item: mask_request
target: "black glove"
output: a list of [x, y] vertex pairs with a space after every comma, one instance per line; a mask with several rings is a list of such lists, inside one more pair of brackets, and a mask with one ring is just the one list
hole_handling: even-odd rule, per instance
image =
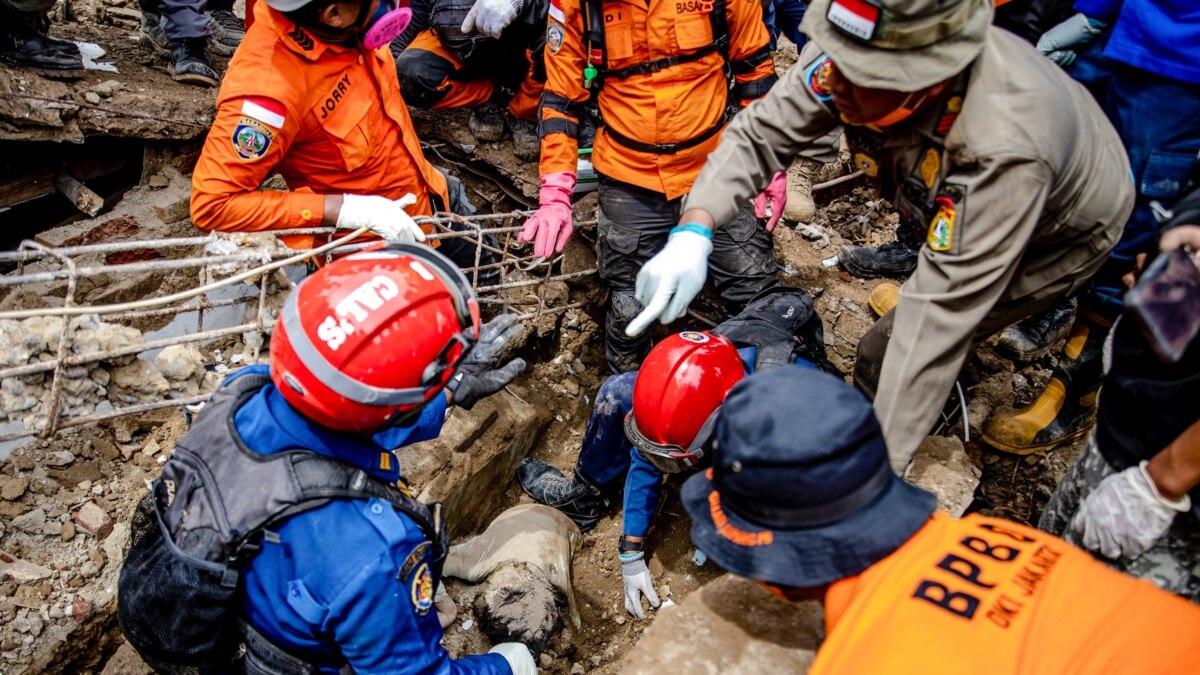
[[518, 357], [497, 369], [496, 362], [522, 328], [513, 314], [502, 314], [483, 326], [480, 337], [470, 353], [460, 365], [457, 372], [448, 385], [452, 392], [452, 403], [469, 411], [481, 399], [497, 392], [508, 384], [525, 369], [525, 361]]

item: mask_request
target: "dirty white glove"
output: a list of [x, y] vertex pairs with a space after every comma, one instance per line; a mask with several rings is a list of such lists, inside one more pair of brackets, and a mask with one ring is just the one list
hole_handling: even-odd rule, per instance
[[494, 646], [489, 652], [500, 654], [508, 663], [514, 675], [537, 675], [537, 668], [531, 652], [525, 644], [516, 642], [506, 642]]
[[457, 615], [457, 608], [453, 599], [447, 592], [443, 583], [439, 582], [434, 594], [434, 606], [439, 622], [443, 630], [455, 622]]
[[1166, 533], [1177, 514], [1191, 510], [1191, 501], [1187, 495], [1175, 503], [1161, 495], [1146, 470], [1147, 462], [1143, 460], [1140, 464], [1105, 478], [1081, 505], [1072, 522], [1073, 529], [1082, 536], [1082, 543], [1089, 550], [1098, 551], [1107, 558], [1137, 558]]
[[496, 39], [500, 38], [501, 33], [516, 17], [523, 5], [523, 0], [477, 0], [467, 14], [461, 27], [462, 32], [466, 34], [477, 32]]
[[627, 553], [619, 554], [622, 566], [622, 573], [624, 589], [624, 602], [626, 611], [640, 619], [645, 619], [645, 614], [641, 602], [641, 596], [644, 595], [653, 609], [660, 606], [660, 601], [653, 586], [653, 580], [644, 560], [644, 553], [639, 551], [635, 553]]
[[1105, 24], [1081, 13], [1077, 13], [1052, 28], [1042, 35], [1037, 42], [1036, 48], [1042, 53], [1065, 69], [1075, 61], [1078, 51], [1094, 40]]
[[626, 327], [626, 335], [630, 337], [640, 335], [654, 319], [658, 318], [665, 325], [681, 317], [694, 297], [700, 292], [706, 279], [708, 267], [708, 258], [713, 248], [711, 231], [701, 225], [690, 223], [672, 229], [665, 247], [645, 264], [638, 273], [635, 291], [637, 300], [644, 306], [643, 311]]
[[425, 241], [425, 234], [404, 209], [416, 202], [416, 196], [410, 192], [397, 201], [380, 196], [343, 194], [343, 203], [336, 224], [338, 229], [357, 229], [365, 226], [372, 232], [386, 241], [406, 243], [421, 242]]

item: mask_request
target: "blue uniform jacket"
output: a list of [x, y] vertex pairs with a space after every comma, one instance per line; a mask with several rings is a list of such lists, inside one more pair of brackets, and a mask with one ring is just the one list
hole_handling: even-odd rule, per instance
[[[509, 675], [512, 671], [501, 654], [487, 654], [452, 660], [440, 643], [443, 633], [431, 604], [432, 589], [420, 585], [421, 566], [404, 579], [396, 578], [405, 560], [425, 538], [416, 524], [383, 501], [335, 500], [324, 506], [293, 516], [278, 529], [279, 544], [266, 543], [243, 572], [242, 609], [251, 625], [278, 646], [299, 657], [323, 666], [320, 672], [334, 674], [343, 660], [357, 673], [479, 673]], [[341, 434], [315, 426], [291, 407], [273, 385], [268, 385], [248, 399], [235, 415], [235, 427], [248, 446], [260, 454], [270, 454], [299, 446], [348, 463], [390, 482], [402, 478], [392, 449], [438, 436], [447, 410], [444, 396], [436, 396], [411, 427], [391, 429], [371, 437]], [[267, 366], [252, 366], [239, 371], [225, 381], [250, 373], [268, 374]]]
[[1200, 85], [1200, 3], [1195, 0], [1076, 0], [1075, 9], [1089, 17], [1110, 23], [1112, 32], [1104, 51], [1105, 56], [1116, 61], [1169, 78]]

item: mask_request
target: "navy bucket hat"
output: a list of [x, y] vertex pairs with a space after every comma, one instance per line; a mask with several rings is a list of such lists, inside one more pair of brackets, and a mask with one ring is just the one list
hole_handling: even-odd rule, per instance
[[736, 384], [726, 399], [717, 422], [713, 467], [687, 480], [681, 498], [692, 519], [691, 535], [696, 545], [718, 565], [738, 575], [786, 586], [813, 587], [853, 576], [892, 553], [926, 523], [936, 507], [935, 495], [906, 483], [892, 472], [879, 423], [867, 398], [836, 377], [810, 368], [784, 366], [754, 375]]

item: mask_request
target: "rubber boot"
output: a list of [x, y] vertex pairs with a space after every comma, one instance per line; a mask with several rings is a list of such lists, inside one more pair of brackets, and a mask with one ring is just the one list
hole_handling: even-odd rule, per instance
[[1002, 331], [997, 343], [997, 350], [1005, 356], [1021, 361], [1029, 361], [1043, 357], [1051, 350], [1056, 342], [1067, 334], [1074, 320], [1078, 304], [1076, 298], [1065, 298], [1055, 305], [1006, 328]]
[[556, 468], [540, 460], [526, 459], [517, 468], [518, 482], [525, 493], [535, 501], [559, 510], [579, 526], [580, 530], [585, 532], [593, 528], [610, 505], [610, 501], [604, 496], [601, 490], [577, 474], [572, 478], [568, 478]]
[[211, 35], [210, 47], [213, 53], [223, 56], [232, 56], [241, 42], [245, 35], [246, 28], [243, 22], [231, 10], [212, 10], [207, 13], [206, 19]]
[[877, 316], [882, 317], [894, 308], [898, 303], [900, 291], [900, 286], [891, 282], [885, 282], [880, 284], [869, 294], [868, 301], [868, 305]]
[[1000, 451], [1021, 455], [1048, 450], [1086, 434], [1095, 415], [1097, 393], [1102, 377], [1102, 350], [1108, 329], [1081, 318], [1075, 322], [1056, 368], [1045, 389], [1032, 404], [1024, 408], [1002, 412], [992, 417], [985, 426], [982, 435], [985, 442]]
[[787, 172], [787, 199], [782, 218], [790, 222], [805, 223], [810, 223], [815, 215], [815, 205], [812, 195], [812, 186], [818, 171], [822, 165], [816, 161], [803, 157], [797, 157]]
[[503, 139], [506, 130], [504, 112], [495, 96], [472, 110], [468, 122], [469, 128], [478, 142], [497, 142]]
[[84, 76], [83, 61], [77, 46], [66, 41], [52, 38], [48, 35], [49, 22], [46, 16], [41, 14], [31, 14], [4, 8], [0, 10], [0, 61], [35, 72], [46, 77], [56, 79], [74, 79]]
[[219, 76], [213, 68], [207, 53], [207, 44], [208, 40], [205, 36], [194, 38], [183, 38], [170, 41], [170, 66], [174, 80], [182, 83], [205, 87], [213, 87], [218, 84]]
[[540, 154], [540, 141], [537, 130], [537, 125], [533, 122], [519, 118], [509, 114], [507, 118], [512, 135], [514, 154], [517, 159], [529, 162], [536, 162]]
[[897, 231], [897, 239], [875, 248], [855, 246], [845, 246], [840, 249], [838, 257], [841, 264], [850, 274], [862, 278], [869, 278], [891, 276], [902, 276], [910, 274], [915, 268], [921, 243], [912, 236], [906, 227], [901, 226]]

